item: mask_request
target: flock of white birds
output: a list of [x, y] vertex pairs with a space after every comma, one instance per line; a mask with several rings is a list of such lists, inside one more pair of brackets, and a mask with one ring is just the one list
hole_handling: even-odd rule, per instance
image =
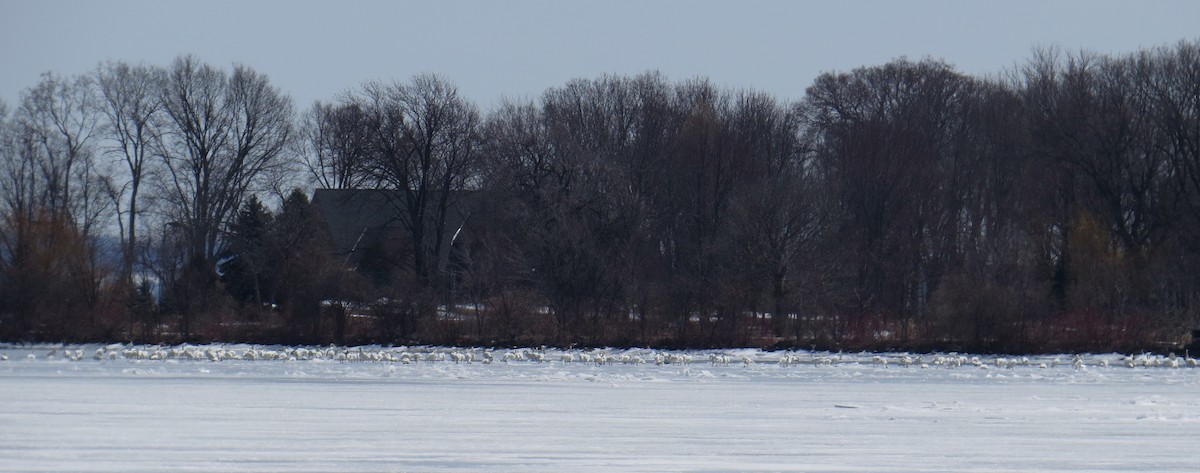
[[240, 472], [273, 471], [829, 471], [1196, 472], [1196, 429], [1200, 424], [1200, 371], [1190, 353], [991, 355], [962, 353], [846, 352], [753, 349], [665, 350], [649, 348], [502, 348], [431, 346], [290, 346], [272, 345], [18, 344], [0, 342], [0, 471]]
[[[411, 364], [420, 363], [545, 363], [611, 365], [689, 365], [695, 363], [707, 363], [713, 365], [757, 365], [767, 363], [782, 366], [827, 366], [851, 364], [912, 368], [975, 368], [982, 369], [1051, 368], [1070, 366], [1076, 369], [1119, 367], [1134, 368], [1197, 368], [1200, 364], [1196, 357], [1145, 353], [1134, 355], [1108, 354], [1101, 355], [1083, 354], [1033, 357], [975, 356], [955, 353], [943, 354], [891, 354], [784, 351], [775, 352], [749, 349], [726, 351], [667, 351], [647, 349], [603, 349], [565, 350], [542, 348], [506, 349], [433, 347], [297, 347], [230, 345], [221, 344], [168, 346], [111, 344], [103, 346], [8, 346], [4, 352], [22, 352], [24, 360], [98, 361], [181, 361], [204, 362], [267, 361], [310, 361]], [[11, 360], [8, 353], [0, 353], [0, 362], [21, 361]]]

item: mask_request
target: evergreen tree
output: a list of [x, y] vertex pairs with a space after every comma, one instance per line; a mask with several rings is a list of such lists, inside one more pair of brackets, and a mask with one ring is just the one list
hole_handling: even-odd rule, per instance
[[271, 298], [274, 278], [270, 267], [272, 260], [268, 251], [269, 245], [269, 230], [273, 217], [269, 210], [255, 197], [251, 196], [243, 206], [230, 229], [230, 241], [229, 248], [219, 266], [222, 280], [226, 286], [227, 290], [237, 301], [245, 303], [252, 302], [261, 308], [266, 303], [273, 302]]

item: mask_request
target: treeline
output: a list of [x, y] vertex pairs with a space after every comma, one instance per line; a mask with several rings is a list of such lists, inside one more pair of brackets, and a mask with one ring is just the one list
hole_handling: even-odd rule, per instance
[[[0, 338], [19, 340], [205, 340], [281, 342], [727, 346], [732, 345], [1013, 351], [1153, 349], [1177, 345], [1200, 318], [1200, 43], [1188, 41], [1118, 56], [1039, 50], [1024, 64], [997, 77], [972, 77], [936, 60], [903, 60], [817, 77], [802, 99], [791, 104], [763, 92], [723, 89], [702, 78], [673, 82], [656, 73], [573, 80], [532, 100], [507, 101], [484, 115], [443, 76], [420, 75], [406, 82], [363, 84], [297, 115], [289, 98], [248, 66], [222, 70], [185, 55], [167, 67], [106, 63], [88, 76], [69, 78], [46, 74], [10, 113], [0, 103]], [[300, 188], [382, 189], [396, 211], [401, 251], [379, 251], [355, 264], [334, 249], [325, 219]], [[455, 224], [468, 200], [473, 206], [464, 224]]]

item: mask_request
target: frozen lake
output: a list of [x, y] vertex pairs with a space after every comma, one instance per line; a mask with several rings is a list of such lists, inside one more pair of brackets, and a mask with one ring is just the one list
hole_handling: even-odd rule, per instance
[[[1123, 360], [1120, 355], [1042, 357], [1026, 360], [937, 356], [763, 352], [752, 350], [686, 353], [694, 360], [654, 360], [661, 353], [645, 350], [590, 352], [545, 352], [543, 362], [493, 353], [495, 363], [483, 364], [484, 351], [471, 351], [472, 362], [455, 363], [450, 349], [369, 349], [387, 355], [381, 361], [348, 361], [360, 356], [342, 349], [281, 360], [247, 356], [252, 346], [178, 348], [174, 355], [156, 347], [5, 347], [0, 362], [0, 472], [348, 471], [794, 471], [999, 472], [1028, 471], [1195, 472], [1200, 462], [1200, 371], [1183, 360]], [[388, 361], [409, 354], [441, 353], [445, 360]], [[603, 364], [578, 360], [604, 353], [614, 358]], [[195, 354], [216, 350], [233, 356]]]

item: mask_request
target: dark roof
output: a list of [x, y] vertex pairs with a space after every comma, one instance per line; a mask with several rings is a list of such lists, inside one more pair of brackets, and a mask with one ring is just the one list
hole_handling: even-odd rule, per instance
[[[408, 238], [404, 221], [405, 215], [403, 195], [397, 191], [368, 189], [317, 189], [314, 193], [312, 202], [322, 215], [328, 227], [335, 254], [344, 259], [348, 266], [355, 267], [359, 264], [364, 248], [385, 248], [388, 238]], [[442, 247], [439, 256], [439, 266], [443, 266], [449, 254], [451, 240], [460, 229], [465, 227], [474, 209], [480, 208], [487, 198], [484, 193], [477, 191], [458, 191], [451, 195], [451, 207], [448, 213]]]

